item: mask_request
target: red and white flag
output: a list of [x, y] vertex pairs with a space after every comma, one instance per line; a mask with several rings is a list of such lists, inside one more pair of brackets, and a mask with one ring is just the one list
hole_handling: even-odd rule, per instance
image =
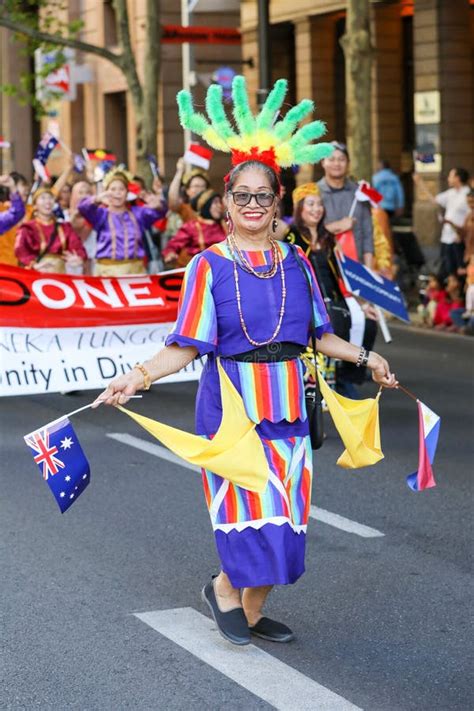
[[0, 148], [9, 148], [11, 147], [11, 143], [2, 136], [0, 134]]
[[212, 151], [197, 143], [190, 143], [185, 153], [184, 158], [185, 162], [203, 169], [208, 170], [210, 166], [210, 162], [213, 155]]
[[359, 181], [357, 190], [355, 196], [358, 201], [369, 201], [372, 207], [376, 208], [383, 199], [383, 195], [380, 193], [367, 182], [362, 180], [363, 181]]

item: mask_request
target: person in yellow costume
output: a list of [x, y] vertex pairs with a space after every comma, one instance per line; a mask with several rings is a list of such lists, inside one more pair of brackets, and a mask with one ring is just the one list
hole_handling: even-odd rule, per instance
[[285, 98], [287, 82], [279, 79], [257, 117], [250, 112], [244, 77], [236, 77], [233, 82], [234, 126], [226, 116], [221, 87], [213, 84], [208, 90], [206, 107], [209, 118], [194, 112], [190, 93], [179, 92], [178, 101], [182, 126], [202, 136], [212, 148], [232, 153], [233, 167], [226, 179], [225, 201], [228, 214], [228, 234], [226, 241], [212, 246], [194, 257], [186, 269], [178, 309], [178, 318], [161, 352], [111, 382], [96, 402], [123, 406], [137, 390], [150, 388], [151, 383], [186, 366], [197, 356], [207, 355], [197, 397], [196, 430], [201, 438], [174, 430], [152, 420], [140, 418], [141, 424], [181, 455], [203, 467], [203, 483], [222, 571], [205, 585], [201, 593], [222, 636], [235, 645], [249, 644], [252, 634], [276, 642], [288, 642], [295, 636], [288, 626], [263, 615], [262, 607], [273, 585], [294, 583], [303, 574], [306, 530], [311, 500], [312, 456], [304, 394], [304, 366], [299, 356], [307, 345], [314, 325], [318, 349], [324, 354], [370, 367], [377, 383], [393, 388], [397, 383], [385, 358], [342, 340], [333, 333], [312, 267], [301, 249], [274, 239], [281, 189], [279, 178], [280, 167], [317, 161], [332, 152], [332, 145], [312, 142], [324, 134], [324, 125], [318, 121], [296, 127], [314, 108], [308, 99], [289, 110], [283, 119], [274, 123]]

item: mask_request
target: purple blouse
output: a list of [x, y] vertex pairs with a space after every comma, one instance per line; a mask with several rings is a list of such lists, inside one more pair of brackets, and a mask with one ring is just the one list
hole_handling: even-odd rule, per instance
[[140, 259], [145, 256], [144, 241], [144, 232], [151, 227], [156, 220], [163, 218], [166, 214], [166, 206], [158, 210], [143, 206], [133, 206], [121, 213], [110, 212], [108, 208], [99, 205], [90, 197], [86, 197], [78, 205], [78, 209], [82, 216], [90, 223], [97, 233], [96, 259], [106, 258], [119, 260], [124, 259]]
[[[269, 439], [307, 434], [306, 413], [304, 403], [303, 369], [300, 363], [282, 362], [267, 364], [241, 363], [225, 358], [254, 348], [245, 337], [238, 313], [232, 261], [225, 243], [220, 243], [195, 256], [187, 268], [181, 292], [177, 322], [166, 340], [166, 345], [195, 346], [200, 355], [208, 354], [208, 359], [201, 379], [197, 401], [197, 434], [213, 435], [217, 430], [222, 415], [216, 357], [220, 355], [224, 368], [243, 398], [249, 417], [258, 424], [257, 431]], [[279, 243], [283, 258], [287, 295], [285, 313], [277, 341], [298, 344], [303, 351], [308, 343], [311, 327], [311, 307], [313, 311], [317, 338], [333, 330], [311, 266], [302, 250], [297, 249], [312, 284], [313, 299], [311, 304], [306, 279], [290, 247], [285, 243]], [[262, 341], [271, 337], [278, 319], [282, 296], [280, 272], [271, 279], [261, 280], [238, 267], [244, 319], [250, 334], [255, 340]], [[271, 252], [245, 252], [257, 270], [262, 270], [271, 260]]]
[[11, 205], [8, 210], [0, 214], [0, 234], [3, 234], [9, 230], [23, 218], [25, 214], [25, 209], [23, 201], [18, 192], [16, 192], [11, 194]]

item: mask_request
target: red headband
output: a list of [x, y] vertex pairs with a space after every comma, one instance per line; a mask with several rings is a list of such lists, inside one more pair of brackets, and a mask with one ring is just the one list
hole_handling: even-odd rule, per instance
[[[253, 161], [258, 162], [272, 169], [276, 175], [279, 182], [280, 167], [277, 162], [275, 152], [272, 147], [267, 150], [262, 151], [257, 147], [253, 146], [249, 151], [232, 150], [232, 166], [235, 167], [243, 163]], [[232, 170], [224, 177], [224, 182], [227, 187]]]

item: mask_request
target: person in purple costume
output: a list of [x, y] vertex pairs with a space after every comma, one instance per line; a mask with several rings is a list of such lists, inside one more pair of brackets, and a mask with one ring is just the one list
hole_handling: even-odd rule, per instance
[[[142, 366], [147, 375], [137, 368], [111, 382], [100, 400], [109, 404], [126, 403], [131, 395], [148, 384], [182, 368], [198, 356], [208, 355], [198, 392], [196, 408], [196, 433], [211, 437], [218, 429], [222, 414], [217, 366], [217, 356], [243, 398], [249, 418], [258, 420], [257, 431], [263, 441], [271, 472], [266, 492], [262, 496], [230, 484], [211, 472], [203, 472], [204, 489], [211, 515], [223, 571], [213, 580], [212, 589], [223, 619], [220, 630], [228, 640], [240, 645], [249, 641], [249, 632], [235, 633], [235, 624], [226, 627], [225, 615], [238, 609], [249, 631], [275, 641], [288, 641], [293, 635], [285, 625], [262, 617], [262, 607], [273, 584], [293, 584], [304, 572], [305, 534], [310, 502], [312, 458], [304, 400], [303, 369], [297, 356], [308, 343], [311, 315], [306, 281], [292, 249], [287, 244], [274, 242], [269, 231], [275, 212], [279, 189], [278, 178], [270, 168], [254, 161], [238, 165], [232, 172], [227, 187], [227, 204], [234, 230], [225, 243], [211, 247], [195, 257], [188, 267], [181, 296], [178, 320], [163, 349]], [[313, 284], [313, 308], [317, 321], [317, 347], [323, 354], [353, 362], [359, 359], [361, 350], [334, 335], [312, 270], [302, 250], [298, 250]], [[372, 351], [367, 360], [376, 381], [390, 388], [396, 382], [387, 362]], [[273, 276], [263, 279], [257, 276], [273, 271]], [[240, 309], [236, 296], [236, 287], [240, 294]]]
[[109, 172], [104, 181], [105, 190], [94, 197], [86, 197], [78, 205], [79, 212], [90, 224], [97, 234], [94, 274], [98, 276], [117, 276], [125, 274], [146, 274], [144, 238], [145, 231], [151, 227], [155, 221], [165, 216], [166, 208], [160, 196], [151, 193], [145, 205], [129, 205], [127, 201], [129, 178], [124, 171], [117, 170]]
[[23, 201], [12, 177], [9, 174], [0, 176], [0, 186], [4, 186], [10, 190], [10, 207], [4, 212], [0, 212], [0, 236], [6, 232], [19, 222], [21, 221], [25, 214], [25, 209]]

